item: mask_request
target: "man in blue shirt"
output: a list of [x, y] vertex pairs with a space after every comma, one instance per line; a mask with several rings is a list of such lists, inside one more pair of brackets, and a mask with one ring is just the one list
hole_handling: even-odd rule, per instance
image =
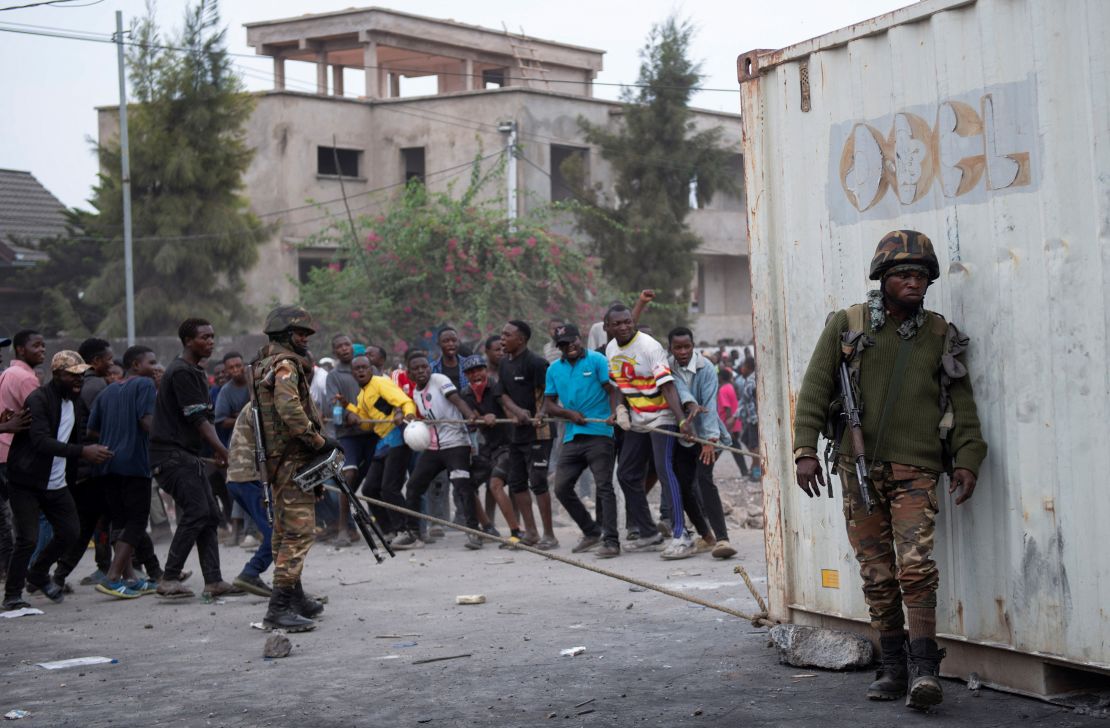
[[105, 581], [95, 587], [101, 592], [124, 600], [154, 592], [157, 585], [148, 579], [136, 579], [132, 566], [132, 555], [137, 553], [147, 558], [153, 555], [153, 549], [146, 531], [151, 499], [151, 469], [148, 451], [148, 435], [152, 421], [157, 391], [152, 376], [157, 357], [149, 347], [133, 346], [126, 351], [123, 359], [127, 374], [124, 380], [110, 385], [97, 397], [88, 422], [88, 433], [113, 452], [112, 458], [97, 468], [97, 475], [105, 478], [108, 503], [114, 539], [114, 556]]
[[[599, 558], [610, 558], [620, 555], [616, 502], [612, 479], [615, 452], [611, 422], [590, 422], [589, 420], [611, 420], [609, 366], [605, 356], [584, 348], [577, 326], [566, 324], [555, 329], [554, 341], [561, 354], [560, 358], [549, 365], [546, 374], [545, 401], [540, 415], [567, 418], [563, 441], [556, 471], [555, 495], [583, 532], [583, 537], [571, 551], [578, 553], [598, 547], [596, 554]], [[588, 466], [596, 481], [600, 526], [594, 520], [576, 493], [575, 482]]]

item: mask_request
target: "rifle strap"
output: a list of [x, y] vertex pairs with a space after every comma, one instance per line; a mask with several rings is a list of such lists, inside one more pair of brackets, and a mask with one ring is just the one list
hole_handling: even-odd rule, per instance
[[870, 466], [873, 467], [875, 463], [879, 462], [880, 447], [883, 439], [888, 418], [899, 398], [906, 368], [908, 364], [909, 357], [914, 345], [914, 339], [901, 339], [897, 353], [891, 378], [881, 411], [876, 442]]

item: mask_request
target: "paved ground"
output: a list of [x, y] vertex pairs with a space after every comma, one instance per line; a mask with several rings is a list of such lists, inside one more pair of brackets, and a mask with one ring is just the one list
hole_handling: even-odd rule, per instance
[[[309, 557], [306, 579], [309, 590], [328, 594], [330, 603], [317, 631], [293, 636], [294, 654], [278, 661], [261, 658], [265, 634], [248, 626], [262, 617], [265, 600], [248, 596], [205, 605], [200, 599], [168, 603], [150, 597], [118, 603], [84, 586], [59, 606], [32, 597], [46, 615], [0, 621], [0, 713], [19, 707], [33, 714], [19, 725], [62, 726], [472, 726], [578, 725], [591, 726], [889, 726], [893, 725], [1088, 726], [1108, 724], [1043, 703], [985, 690], [975, 697], [961, 683], [945, 682], [946, 703], [932, 715], [917, 715], [896, 704], [871, 704], [860, 698], [871, 674], [807, 671], [779, 664], [764, 632], [727, 615], [526, 554], [488, 547], [476, 553], [463, 550], [463, 536], [452, 533], [435, 544], [376, 566], [363, 545], [337, 551], [320, 543]], [[766, 587], [760, 531], [736, 529], [732, 539], [741, 554], [723, 563], [704, 555], [680, 562], [664, 562], [655, 554], [624, 555], [604, 565], [749, 612], [757, 608], [732, 568], [744, 562], [760, 589]], [[116, 657], [119, 663], [47, 672], [34, 663], [90, 655]], [[224, 572], [232, 577], [247, 557], [241, 549], [223, 549]], [[486, 605], [456, 606], [456, 595], [485, 593]], [[575, 535], [565, 527], [558, 532], [566, 555]], [[560, 657], [561, 648], [586, 647], [578, 657]], [[469, 657], [421, 664], [416, 661], [464, 654]]]

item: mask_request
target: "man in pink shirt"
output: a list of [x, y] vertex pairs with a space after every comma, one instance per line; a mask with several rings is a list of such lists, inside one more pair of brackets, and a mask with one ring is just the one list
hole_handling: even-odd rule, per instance
[[7, 426], [0, 428], [0, 574], [6, 574], [13, 544], [7, 501], [7, 463], [9, 452], [16, 428], [26, 428], [24, 402], [29, 394], [39, 387], [40, 382], [33, 368], [42, 364], [45, 358], [45, 341], [37, 331], [21, 330], [13, 337], [14, 359], [8, 368], [0, 373], [0, 416]]

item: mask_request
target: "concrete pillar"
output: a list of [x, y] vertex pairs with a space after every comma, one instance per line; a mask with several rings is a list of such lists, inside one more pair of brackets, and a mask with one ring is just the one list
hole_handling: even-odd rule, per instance
[[273, 58], [274, 72], [274, 90], [281, 91], [285, 90], [285, 71], [284, 58], [276, 56]]
[[376, 42], [367, 42], [364, 48], [363, 64], [365, 68], [365, 83], [366, 87], [365, 92], [366, 97], [373, 99], [380, 98], [382, 89], [380, 70], [378, 67], [377, 54], [377, 46]]
[[474, 68], [472, 59], [465, 59], [464, 63], [465, 83], [465, 90], [469, 91], [474, 90], [475, 81], [474, 76]]
[[400, 73], [393, 73], [389, 75], [390, 98], [399, 98], [401, 94], [400, 87]]
[[332, 66], [332, 92], [334, 96], [341, 97], [344, 95], [344, 80], [343, 76], [344, 66], [336, 64]]
[[327, 54], [325, 50], [318, 50], [316, 63], [317, 67], [317, 92], [319, 95], [326, 96], [328, 92], [327, 63]]

